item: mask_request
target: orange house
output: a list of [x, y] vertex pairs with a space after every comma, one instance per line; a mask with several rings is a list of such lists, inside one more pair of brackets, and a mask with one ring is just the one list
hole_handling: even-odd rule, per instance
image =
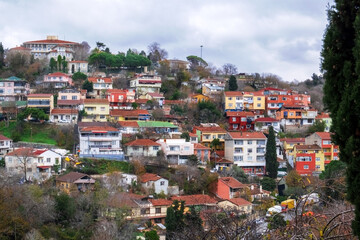
[[234, 178], [232, 177], [221, 177], [223, 178], [218, 178], [215, 182], [211, 183], [209, 191], [216, 196], [222, 199], [229, 199], [236, 198], [240, 197], [240, 194], [243, 193], [246, 186]]

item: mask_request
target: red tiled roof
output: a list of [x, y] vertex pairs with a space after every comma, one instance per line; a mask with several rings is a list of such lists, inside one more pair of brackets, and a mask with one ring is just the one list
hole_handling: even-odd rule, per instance
[[69, 63], [89, 63], [86, 61], [74, 60], [76, 61], [69, 61]]
[[119, 125], [122, 127], [128, 127], [139, 128], [139, 126], [137, 122], [135, 121], [118, 121]]
[[161, 177], [156, 174], [148, 173], [143, 174], [140, 178], [142, 183], [145, 183], [151, 181], [156, 181], [162, 178], [163, 177]]
[[35, 98], [44, 97], [48, 97], [49, 98], [54, 95], [50, 94], [30, 94], [26, 97], [30, 98], [34, 97]]
[[246, 186], [234, 178], [232, 177], [223, 177], [219, 178], [220, 179], [218, 180], [222, 182], [229, 187], [234, 189], [243, 188]]
[[173, 201], [165, 199], [149, 199], [149, 200], [152, 204], [154, 206], [168, 206], [172, 205], [172, 203]]
[[89, 127], [85, 127], [80, 130], [82, 132], [107, 132], [111, 131], [112, 132], [118, 132], [119, 130], [113, 127], [107, 126], [91, 126]]
[[217, 132], [226, 133], [227, 131], [219, 126], [206, 127], [198, 126], [194, 126], [194, 129], [201, 131], [203, 133], [210, 133]]
[[192, 137], [198, 137], [198, 135], [194, 133], [189, 132], [189, 136]]
[[54, 108], [56, 109], [52, 109], [51, 114], [58, 114], [62, 115], [65, 114], [76, 115], [78, 114], [78, 110], [76, 109], [66, 109]]
[[241, 91], [225, 91], [224, 93], [226, 97], [232, 97], [239, 96], [243, 96], [243, 92]]
[[11, 52], [11, 50], [26, 51], [31, 51], [31, 49], [30, 48], [26, 48], [21, 46], [17, 47], [15, 47], [10, 49]]
[[70, 182], [71, 183], [85, 176], [89, 176], [87, 175], [82, 173], [76, 172], [71, 172], [69, 173], [64, 175], [57, 178], [56, 177], [56, 181], [66, 182]]
[[296, 149], [299, 150], [321, 150], [321, 147], [316, 144], [311, 144], [313, 145], [296, 145]]
[[64, 73], [60, 72], [54, 72], [56, 73], [51, 73], [46, 76], [63, 76], [68, 77], [68, 75]]
[[54, 44], [79, 44], [79, 43], [67, 41], [55, 39], [47, 39], [43, 40], [38, 40], [25, 42], [24, 44], [37, 43]]
[[210, 148], [203, 145], [199, 143], [194, 143], [194, 150], [199, 149], [210, 150]]
[[236, 116], [245, 117], [250, 116], [254, 116], [254, 113], [252, 112], [248, 112], [244, 111], [240, 112], [235, 112], [230, 111], [226, 112], [227, 117], [232, 117]]
[[107, 88], [106, 93], [121, 93], [125, 94], [129, 91], [128, 90], [120, 89], [108, 89]]
[[181, 100], [166, 100], [165, 99], [164, 104], [171, 105], [184, 104], [185, 102]]
[[47, 149], [37, 149], [25, 147], [24, 148], [20, 148], [16, 149], [13, 151], [7, 154], [7, 156], [29, 156], [36, 157], [41, 154], [49, 150]]
[[321, 119], [326, 118], [330, 118], [330, 115], [326, 113], [321, 113], [323, 114], [319, 114], [318, 117], [317, 115], [315, 119]]
[[249, 202], [242, 198], [234, 198], [227, 200], [234, 204], [238, 206], [250, 205], [253, 204]]
[[58, 100], [57, 103], [57, 105], [76, 105], [83, 104], [83, 101], [81, 100]]
[[331, 133], [327, 132], [316, 132], [316, 133], [321, 139], [326, 140], [331, 140]]
[[98, 104], [96, 103], [101, 104], [105, 104], [109, 105], [109, 103], [108, 99], [84, 99], [84, 104]]
[[47, 149], [39, 149], [37, 151], [36, 149], [33, 153], [35, 156], [36, 154], [36, 156], [41, 154], [47, 151]]
[[208, 195], [204, 195], [199, 194], [195, 195], [191, 195], [175, 196], [170, 199], [172, 200], [185, 201], [185, 205], [187, 206], [192, 205], [197, 205], [212, 204], [216, 204], [217, 202], [217, 201]]
[[286, 141], [288, 143], [303, 143], [305, 142], [305, 138], [281, 138], [280, 141], [282, 142]]
[[138, 205], [133, 201], [136, 200], [141, 199], [145, 197], [143, 196], [125, 192], [121, 192], [111, 196], [107, 201], [108, 206], [117, 208], [122, 207], [138, 207]]
[[255, 119], [255, 122], [279, 122], [279, 120], [273, 118], [267, 117], [263, 117], [265, 118], [259, 118]]
[[104, 81], [103, 83], [112, 83], [112, 79], [110, 78], [102, 78], [98, 77], [100, 78], [90, 77], [89, 76], [88, 81], [94, 83], [98, 83], [98, 81], [96, 80], [100, 79]]
[[161, 146], [161, 144], [155, 142], [149, 139], [137, 139], [133, 141], [125, 144], [127, 146]]
[[149, 93], [147, 94], [154, 98], [162, 98], [165, 96], [161, 93], [162, 94], [158, 93]]
[[1, 141], [5, 141], [12, 140], [8, 138], [3, 135], [0, 134], [0, 139]]
[[266, 139], [266, 136], [261, 132], [229, 132], [228, 134], [234, 139]]
[[117, 109], [113, 109], [115, 110], [111, 110], [110, 113], [111, 116], [125, 116], [123, 117], [131, 116], [148, 115], [149, 115], [149, 112], [146, 110], [139, 109], [135, 110], [127, 110]]
[[233, 161], [222, 158], [218, 159], [216, 159], [216, 163], [229, 163], [233, 164]]

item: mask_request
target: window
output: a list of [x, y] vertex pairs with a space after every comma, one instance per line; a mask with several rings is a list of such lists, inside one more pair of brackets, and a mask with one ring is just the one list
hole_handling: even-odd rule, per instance
[[235, 122], [236, 122], [236, 117], [232, 117], [232, 121]]
[[100, 109], [101, 111], [105, 111], [105, 107], [101, 107]]
[[257, 97], [257, 100], [260, 101], [262, 99], [259, 97]]
[[105, 119], [105, 115], [100, 115], [100, 119]]
[[301, 157], [297, 157], [296, 160], [298, 162], [311, 162], [311, 157], [309, 156], [303, 156]]
[[316, 161], [319, 162], [320, 160], [320, 158], [318, 157], [316, 157]]
[[12, 163], [12, 157], [9, 157], [8, 160], [9, 163]]
[[205, 140], [206, 139], [210, 139], [210, 135], [204, 135]]
[[252, 161], [252, 156], [248, 156], [247, 159], [247, 161]]
[[229, 97], [228, 100], [232, 100], [232, 97]]
[[265, 161], [265, 157], [263, 156], [257, 156], [256, 159], [258, 161]]
[[229, 103], [228, 106], [231, 107], [234, 105], [231, 103]]
[[160, 184], [162, 186], [166, 185], [165, 184], [165, 181], [161, 181]]
[[77, 96], [72, 96], [72, 100], [77, 100]]
[[316, 169], [320, 169], [320, 165], [316, 165]]
[[238, 153], [243, 153], [243, 149], [241, 148], [235, 148], [234, 152], [235, 154]]
[[259, 153], [265, 153], [265, 148], [257, 148], [256, 152]]
[[50, 163], [51, 162], [51, 158], [47, 158], [47, 162]]
[[248, 144], [251, 145], [252, 144], [252, 140], [248, 140]]
[[235, 140], [234, 143], [236, 145], [243, 145], [243, 140]]
[[32, 172], [32, 168], [27, 168], [27, 172]]
[[252, 149], [250, 147], [247, 152], [250, 153], [252, 153]]
[[257, 145], [265, 145], [265, 140], [257, 140]]
[[330, 145], [331, 143], [331, 141], [329, 140], [324, 140], [323, 143], [323, 145]]
[[257, 107], [261, 107], [261, 104], [257, 104]]
[[337, 151], [339, 150], [334, 148], [333, 152], [335, 153], [339, 152]]
[[139, 147], [135, 147], [137, 146], [133, 147], [133, 151], [138, 151], [139, 149]]
[[334, 156], [334, 160], [338, 160], [338, 156]]
[[304, 169], [309, 169], [309, 165], [304, 165]]
[[161, 213], [161, 208], [157, 208], [155, 209], [157, 214]]
[[150, 208], [143, 208], [142, 207], [141, 212], [142, 215], [146, 214], [150, 214]]
[[243, 156], [235, 156], [233, 157], [234, 161], [243, 161]]
[[189, 151], [190, 149], [190, 147], [189, 146], [185, 146], [184, 149], [185, 151]]
[[153, 150], [156, 151], [160, 150], [159, 149], [159, 146], [153, 146]]
[[67, 100], [67, 96], [61, 96], [61, 100]]

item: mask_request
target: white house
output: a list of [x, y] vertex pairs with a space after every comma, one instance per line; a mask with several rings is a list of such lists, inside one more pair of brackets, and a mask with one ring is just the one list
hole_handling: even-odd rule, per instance
[[160, 144], [161, 144], [161, 148], [170, 164], [186, 164], [189, 157], [194, 154], [194, 144], [190, 142], [186, 142], [186, 139], [160, 139], [156, 142]]
[[51, 150], [47, 149], [21, 148], [19, 148], [9, 153], [5, 157], [5, 164], [7, 172], [11, 174], [19, 174], [25, 176], [25, 171], [27, 180], [35, 180], [42, 181], [47, 179], [51, 177], [51, 172], [59, 169], [61, 165], [61, 159], [62, 155]]
[[68, 64], [68, 72], [69, 74], [73, 74], [77, 72], [86, 73], [84, 74], [88, 73], [88, 62], [86, 61], [69, 61]]
[[79, 110], [75, 109], [56, 108], [55, 108], [51, 110], [50, 117], [50, 121], [54, 123], [77, 123], [78, 119], [78, 111]]
[[135, 89], [138, 96], [145, 95], [147, 94], [145, 93], [160, 93], [161, 83], [161, 79], [159, 76], [151, 75], [138, 75], [135, 77], [137, 78], [130, 81], [130, 88]]
[[144, 173], [140, 178], [141, 186], [146, 189], [151, 193], [153, 190], [153, 192], [158, 194], [162, 192], [165, 194], [168, 194], [168, 180], [158, 175], [150, 173]]
[[8, 153], [9, 153], [9, 152], [12, 147], [13, 141], [10, 139], [0, 134], [0, 156], [2, 157]]
[[244, 171], [249, 174], [264, 175], [266, 162], [265, 161], [265, 152], [267, 137], [261, 132], [228, 132], [225, 137], [225, 159], [231, 160], [237, 165], [243, 168]]
[[118, 129], [108, 126], [90, 126], [88, 127], [84, 127], [79, 130], [80, 146], [80, 157], [101, 158], [105, 159], [120, 160], [124, 160], [124, 155], [122, 150], [120, 146], [120, 142], [122, 138], [122, 136]]
[[125, 144], [126, 148], [125, 149], [125, 155], [131, 158], [134, 157], [156, 157], [159, 150], [161, 150], [161, 146], [160, 144], [149, 139], [137, 139], [133, 141]]
[[259, 118], [255, 119], [255, 131], [263, 131], [268, 130], [269, 127], [272, 126], [275, 132], [280, 132], [281, 130], [280, 125], [280, 121], [276, 119], [268, 117], [261, 117], [263, 118]]
[[51, 73], [49, 74], [44, 76], [44, 85], [45, 87], [49, 87], [58, 88], [56, 89], [67, 87], [73, 85], [72, 79], [71, 76], [61, 72], [54, 72], [56, 73]]
[[89, 77], [88, 80], [89, 82], [93, 83], [93, 94], [100, 96], [102, 93], [105, 97], [105, 94], [106, 90], [113, 89], [113, 82], [111, 78], [106, 77], [102, 78], [98, 77]]

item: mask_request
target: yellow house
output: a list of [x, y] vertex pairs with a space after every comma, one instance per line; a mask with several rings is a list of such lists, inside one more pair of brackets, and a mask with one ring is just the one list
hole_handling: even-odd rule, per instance
[[56, 179], [56, 187], [62, 191], [68, 194], [72, 192], [79, 192], [79, 191], [83, 192], [94, 189], [93, 188], [95, 183], [95, 179], [91, 178], [89, 175], [81, 173], [75, 172], [70, 172], [70, 173], [60, 176]]
[[54, 107], [54, 98], [52, 94], [29, 94], [27, 97], [27, 107], [32, 108], [40, 108], [45, 110], [45, 113], [50, 113], [51, 111]]
[[237, 91], [228, 91], [224, 92], [224, 97], [225, 107], [224, 105], [225, 111], [230, 110], [241, 110], [243, 107], [243, 92]]
[[211, 100], [210, 99], [210, 98], [202, 94], [195, 94], [193, 95], [190, 96], [191, 99], [189, 100], [193, 103], [197, 103], [207, 101]]
[[254, 102], [253, 107], [254, 110], [265, 110], [266, 106], [265, 100], [265, 96], [261, 93], [257, 92], [253, 92], [253, 98]]
[[295, 168], [297, 172], [301, 175], [308, 175], [314, 172], [321, 172], [325, 170], [325, 159], [323, 150], [319, 145], [315, 144], [306, 144], [302, 145], [294, 145], [294, 147], [293, 152], [289, 155], [292, 156], [295, 161]]
[[282, 142], [283, 147], [286, 153], [291, 154], [293, 151], [295, 145], [304, 145], [305, 143], [305, 138], [282, 138], [281, 137], [280, 142]]
[[109, 101], [106, 99], [85, 99], [84, 102], [84, 109], [86, 113], [86, 116], [83, 116], [82, 121], [85, 122], [91, 122], [96, 121], [101, 122], [105, 122], [108, 120], [110, 111], [109, 108]]
[[265, 110], [266, 105], [265, 104], [265, 96], [260, 92], [251, 92], [231, 91], [226, 91], [228, 92], [224, 92], [225, 111], [232, 110], [242, 110], [246, 109], [253, 110]]
[[207, 147], [210, 147], [211, 142], [215, 139], [219, 139], [221, 145], [216, 148], [219, 150], [223, 150], [224, 148], [224, 143], [225, 143], [224, 139], [227, 132], [225, 129], [221, 128], [218, 124], [214, 123], [203, 123], [199, 125], [201, 126], [195, 126], [193, 129], [193, 133], [197, 134], [198, 138], [199, 140], [200, 138], [200, 143]]

